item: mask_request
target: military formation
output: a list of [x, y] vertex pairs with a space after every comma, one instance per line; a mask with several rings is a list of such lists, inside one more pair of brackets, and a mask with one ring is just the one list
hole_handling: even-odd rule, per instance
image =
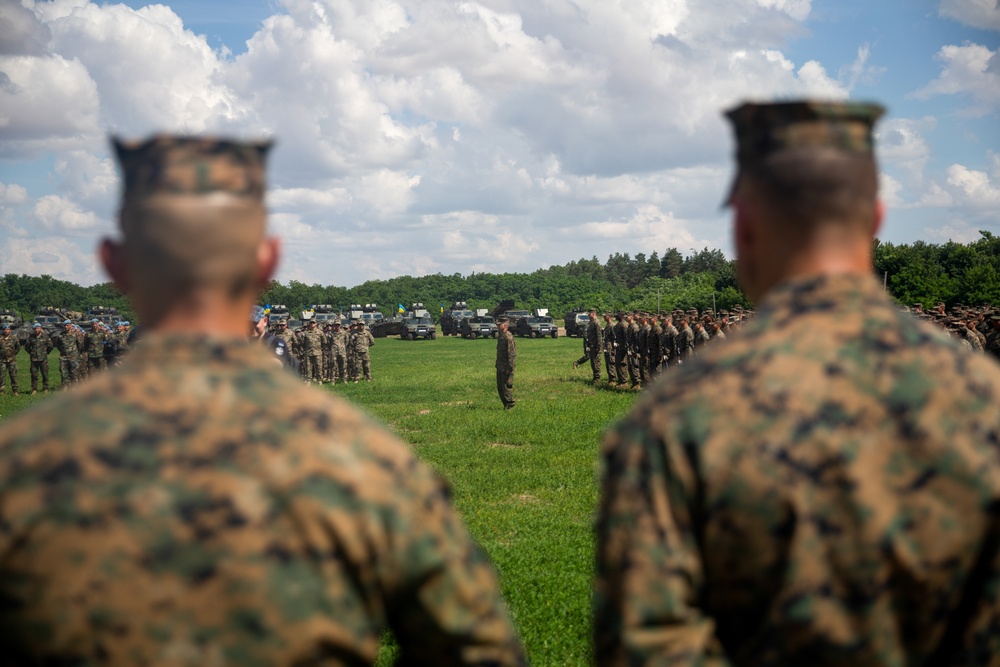
[[129, 321], [117, 321], [113, 330], [95, 317], [89, 323], [87, 331], [80, 325], [67, 319], [62, 322], [62, 331], [50, 335], [39, 322], [32, 323], [31, 332], [23, 342], [14, 335], [10, 324], [4, 324], [0, 333], [0, 368], [4, 372], [0, 379], [0, 394], [6, 393], [8, 383], [12, 395], [19, 395], [17, 356], [19, 351], [24, 350], [28, 359], [31, 382], [31, 394], [48, 393], [52, 388], [49, 377], [48, 357], [53, 350], [57, 350], [59, 355], [60, 387], [66, 388], [93, 374], [119, 364], [129, 348], [132, 329]]
[[[601, 380], [601, 357], [611, 385], [650, 388], [609, 432], [602, 447], [593, 590], [594, 656], [599, 667], [654, 665], [826, 665], [832, 667], [1000, 665], [1000, 366], [984, 357], [998, 345], [1000, 314], [992, 309], [908, 309], [945, 327], [956, 340], [900, 311], [871, 274], [871, 243], [882, 222], [872, 128], [884, 111], [879, 105], [804, 101], [743, 105], [726, 113], [736, 132], [738, 170], [730, 194], [739, 280], [757, 311], [642, 313], [588, 313], [583, 349], [595, 383]], [[305, 383], [371, 379], [366, 352], [375, 340], [360, 322], [353, 333], [311, 322], [293, 334], [281, 320], [268, 332], [264, 308], [252, 305], [278, 265], [280, 243], [266, 234], [264, 163], [270, 144], [163, 136], [115, 147], [125, 179], [119, 238], [102, 241], [101, 262], [153, 325], [123, 367], [15, 417], [0, 428], [0, 650], [10, 664], [373, 664], [387, 630], [396, 637], [400, 664], [518, 666], [528, 663], [492, 566], [457, 516], [448, 486], [401, 441], [331, 393], [303, 386], [247, 340], [247, 326], [282, 362], [294, 353]], [[512, 408], [517, 347], [506, 320], [500, 319], [496, 355], [497, 390], [505, 409]], [[96, 321], [75, 348], [95, 373], [103, 328]], [[37, 331], [27, 347], [33, 364], [59, 345]], [[7, 375], [21, 347], [5, 329], [0, 346]], [[189, 313], [186, 289], [202, 299]], [[156, 318], [160, 302], [174, 317]]]
[[603, 313], [603, 326], [598, 320], [596, 311], [592, 310], [588, 313], [589, 320], [583, 335], [584, 355], [573, 364], [574, 368], [584, 363], [590, 363], [594, 384], [602, 380], [600, 358], [602, 354], [608, 387], [638, 389], [647, 386], [660, 374], [670, 368], [679, 366], [691, 360], [717, 341], [721, 341], [739, 329], [754, 316], [754, 312], [737, 305], [732, 310], [708, 311], [700, 312], [694, 308], [656, 314], [636, 312]]

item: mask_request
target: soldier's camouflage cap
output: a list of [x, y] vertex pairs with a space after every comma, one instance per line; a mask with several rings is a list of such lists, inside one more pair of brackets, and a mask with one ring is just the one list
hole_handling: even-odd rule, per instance
[[843, 102], [801, 100], [773, 103], [745, 103], [725, 113], [732, 124], [737, 144], [736, 158], [739, 169], [723, 205], [730, 203], [741, 173], [762, 164], [768, 157], [785, 151], [834, 149], [853, 154], [873, 156], [874, 150], [873, 128], [875, 123], [885, 112], [885, 107], [875, 103], [847, 101]]
[[119, 219], [132, 264], [166, 285], [182, 279], [207, 282], [227, 280], [253, 269], [258, 245], [265, 235], [266, 211], [264, 204], [266, 157], [271, 147], [270, 141], [250, 142], [210, 137], [157, 135], [144, 140], [129, 143], [113, 137], [113, 148], [121, 167], [123, 182], [122, 206]]

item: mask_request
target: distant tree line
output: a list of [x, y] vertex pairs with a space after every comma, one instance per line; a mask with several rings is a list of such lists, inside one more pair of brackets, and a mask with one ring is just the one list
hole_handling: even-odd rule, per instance
[[[512, 298], [518, 308], [548, 308], [556, 317], [571, 309], [595, 307], [600, 310], [669, 310], [679, 307], [730, 309], [735, 305], [751, 306], [737, 284], [735, 266], [720, 250], [703, 249], [685, 256], [676, 248], [668, 248], [664, 253], [643, 254], [612, 253], [603, 264], [596, 256], [528, 273], [430, 275], [417, 278], [409, 276], [369, 281], [351, 288], [290, 281], [287, 285], [272, 280], [260, 298], [263, 303], [287, 305], [293, 312], [315, 304], [329, 304], [346, 309], [352, 304], [377, 303], [385, 314], [419, 301], [434, 313], [461, 299], [471, 308], [493, 308], [499, 301]], [[921, 241], [900, 245], [874, 240], [875, 272], [895, 298], [907, 305], [919, 302], [928, 307], [939, 301], [951, 305], [1000, 304], [1000, 238], [982, 230], [980, 239], [967, 244], [950, 242], [939, 245]], [[86, 287], [52, 278], [7, 274], [0, 283], [0, 308], [12, 308], [28, 321], [43, 306], [66, 307], [83, 312], [95, 305], [117, 307], [125, 318], [135, 320], [129, 302], [109, 283]]]

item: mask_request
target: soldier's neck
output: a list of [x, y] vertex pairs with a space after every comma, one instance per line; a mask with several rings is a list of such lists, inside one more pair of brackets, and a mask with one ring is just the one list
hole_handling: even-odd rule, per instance
[[130, 295], [137, 314], [145, 330], [160, 333], [195, 333], [220, 337], [246, 338], [250, 310], [256, 301], [254, 293], [247, 293], [235, 297], [222, 290], [199, 289], [190, 291], [166, 304], [153, 299], [145, 299], [140, 295]]

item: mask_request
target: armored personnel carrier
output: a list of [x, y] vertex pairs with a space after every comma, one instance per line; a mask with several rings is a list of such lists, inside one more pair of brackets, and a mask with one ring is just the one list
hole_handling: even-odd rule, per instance
[[461, 332], [461, 325], [463, 320], [473, 316], [473, 312], [468, 307], [466, 301], [457, 301], [452, 303], [450, 308], [444, 311], [441, 318], [441, 330], [443, 335], [459, 335]]
[[313, 317], [321, 329], [329, 323], [340, 321], [341, 317], [340, 311], [331, 304], [317, 304], [310, 307], [313, 313]]
[[273, 329], [277, 327], [279, 322], [283, 322], [287, 323], [290, 317], [290, 313], [288, 307], [283, 304], [275, 304], [270, 306], [269, 323], [269, 328]]
[[497, 330], [494, 318], [487, 314], [486, 309], [477, 310], [475, 315], [462, 321], [460, 331], [462, 338], [474, 339], [482, 337], [497, 337]]
[[98, 305], [88, 309], [87, 315], [88, 319], [96, 319], [108, 326], [113, 328], [116, 322], [120, 321], [121, 317], [117, 308]]
[[433, 322], [433, 320], [429, 315], [424, 317], [412, 317], [404, 319], [400, 336], [402, 340], [414, 340], [418, 338], [431, 339], [436, 338], [436, 327]]
[[[554, 338], [558, 338], [558, 328], [548, 314], [548, 309], [535, 309], [534, 311], [525, 316], [521, 316], [517, 321], [514, 330], [515, 335], [531, 338], [549, 337]], [[510, 310], [507, 315], [510, 316]]]

